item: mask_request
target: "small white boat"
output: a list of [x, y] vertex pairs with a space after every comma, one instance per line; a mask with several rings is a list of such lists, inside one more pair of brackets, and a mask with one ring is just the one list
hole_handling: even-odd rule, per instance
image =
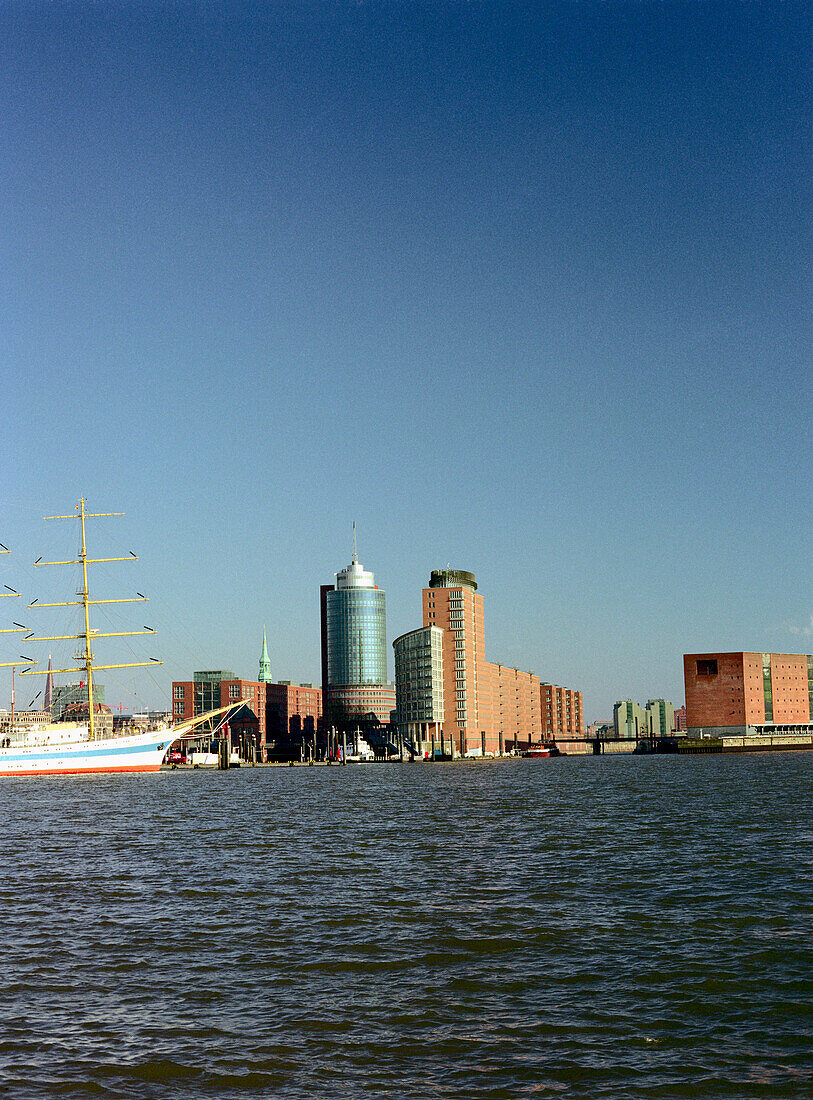
[[355, 739], [355, 743], [348, 748], [346, 759], [348, 763], [354, 763], [375, 762], [375, 755], [369, 743], [359, 734]]

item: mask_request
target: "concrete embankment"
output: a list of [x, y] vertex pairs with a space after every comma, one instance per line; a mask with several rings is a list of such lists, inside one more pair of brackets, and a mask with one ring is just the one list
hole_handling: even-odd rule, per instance
[[699, 754], [722, 752], [742, 752], [792, 750], [813, 750], [813, 740], [808, 734], [760, 734], [754, 735], [694, 738], [681, 738], [676, 745], [678, 753]]

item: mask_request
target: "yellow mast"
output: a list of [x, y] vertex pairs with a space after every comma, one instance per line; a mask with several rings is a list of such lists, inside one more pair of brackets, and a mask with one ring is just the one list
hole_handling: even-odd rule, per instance
[[[125, 513], [85, 513], [85, 498], [80, 498], [76, 515], [46, 517], [46, 519], [79, 519], [81, 526], [81, 545], [78, 558], [66, 561], [48, 562], [36, 561], [34, 565], [58, 566], [82, 564], [83, 582], [79, 600], [54, 603], [40, 603], [35, 599], [27, 608], [43, 607], [82, 606], [84, 615], [84, 633], [75, 635], [45, 636], [35, 637], [31, 634], [27, 640], [43, 641], [77, 639], [84, 642], [84, 652], [76, 654], [76, 659], [83, 663], [86, 671], [88, 692], [89, 740], [95, 740], [95, 723], [93, 693], [93, 671], [137, 667], [164, 663], [153, 658], [149, 661], [102, 665], [94, 665], [91, 644], [90, 605], [130, 602], [147, 602], [147, 597], [141, 596], [123, 599], [91, 600], [89, 595], [88, 574], [88, 564], [105, 562], [138, 560], [136, 555], [131, 552], [130, 556], [92, 559], [87, 557], [85, 526], [85, 519], [121, 516]], [[95, 637], [111, 637], [155, 633], [150, 628], [144, 630], [103, 633], [96, 633]], [[74, 672], [74, 669], [51, 669], [52, 673]], [[21, 675], [48, 674], [43, 672], [24, 671]]]
[[[38, 662], [23, 658], [18, 661], [0, 663], [0, 668], [12, 668], [11, 719], [12, 727], [14, 722], [15, 706], [14, 675], [17, 667], [25, 667], [29, 668]], [[26, 633], [28, 629], [15, 622], [14, 627], [0, 629], [0, 634], [19, 633]], [[20, 598], [20, 594], [5, 584], [4, 586], [8, 591], [0, 594], [0, 598]], [[0, 543], [0, 553], [10, 553], [9, 549]]]
[[89, 725], [89, 740], [95, 740], [95, 726], [93, 700], [92, 661], [92, 655], [90, 643], [90, 624], [88, 598], [87, 556], [86, 551], [84, 498], [80, 498], [81, 536], [81, 545], [80, 556], [83, 572], [83, 583], [82, 598], [84, 609], [85, 633], [85, 663], [87, 674]]

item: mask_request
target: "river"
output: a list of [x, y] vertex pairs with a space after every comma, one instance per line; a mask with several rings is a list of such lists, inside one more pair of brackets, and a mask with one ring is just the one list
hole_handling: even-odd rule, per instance
[[811, 1097], [811, 958], [813, 870], [813, 753], [768, 753], [743, 756], [623, 757], [163, 772], [158, 775], [0, 779], [0, 917], [3, 933], [0, 1092], [3, 1096], [222, 1097], [551, 1097], [618, 1098]]

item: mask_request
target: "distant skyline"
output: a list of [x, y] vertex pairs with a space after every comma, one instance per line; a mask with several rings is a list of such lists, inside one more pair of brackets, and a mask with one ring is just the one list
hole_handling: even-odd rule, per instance
[[94, 510], [127, 513], [93, 528], [93, 548], [141, 555], [122, 582], [151, 595], [142, 620], [160, 631], [152, 650], [168, 662], [148, 680], [143, 705], [168, 705], [170, 681], [215, 666], [255, 679], [265, 623], [274, 678], [320, 682], [319, 587], [350, 562], [355, 519], [360, 560], [387, 592], [387, 641], [420, 624], [420, 593], [434, 567], [471, 569], [484, 596], [487, 657], [584, 692], [585, 719], [610, 718], [616, 698], [683, 700], [682, 653], [707, 651], [809, 652], [813, 647], [811, 574], [810, 11], [805, 3], [359, 3], [107, 5], [7, 5], [0, 9], [0, 354], [3, 367], [0, 514], [0, 580], [35, 596], [57, 582], [31, 562], [68, 538], [40, 517], [71, 511], [82, 495]]

